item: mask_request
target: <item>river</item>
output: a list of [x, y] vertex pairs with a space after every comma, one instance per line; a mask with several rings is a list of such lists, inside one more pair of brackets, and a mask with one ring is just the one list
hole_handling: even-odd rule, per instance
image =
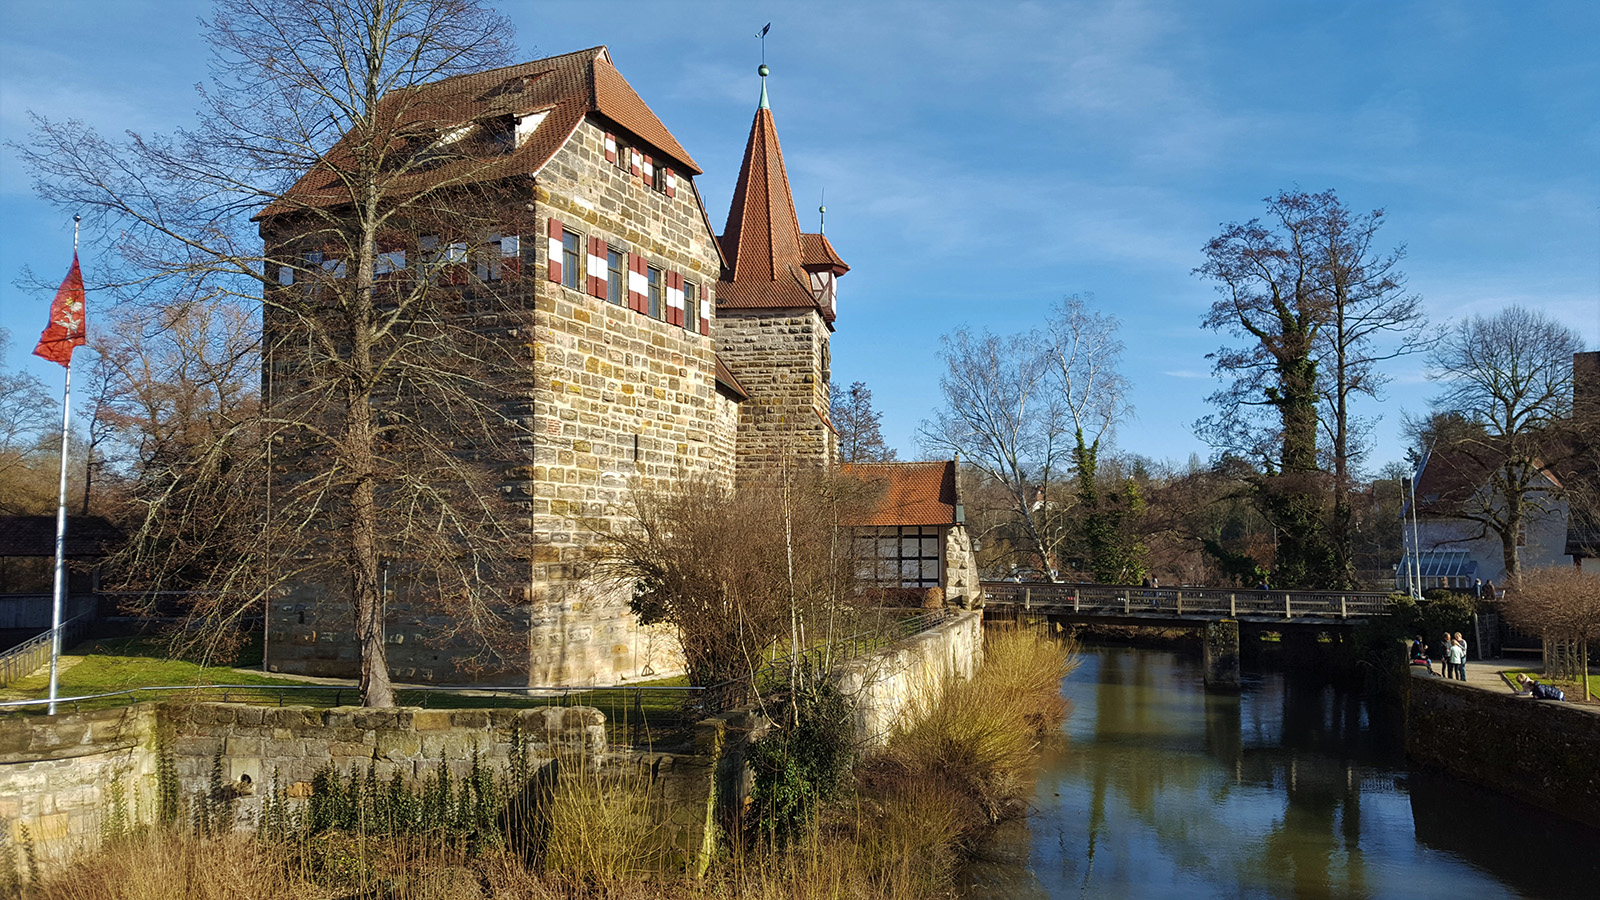
[[1474, 900], [1481, 898], [1600, 898], [1600, 833], [1470, 784], [1407, 766], [1399, 710], [1305, 677], [1247, 670], [1238, 695], [1206, 694], [1197, 660], [1169, 652], [1119, 647], [1086, 647], [1062, 691], [1073, 707], [1062, 742], [1046, 751], [1030, 818], [1002, 826], [965, 877], [970, 898], [1355, 898]]

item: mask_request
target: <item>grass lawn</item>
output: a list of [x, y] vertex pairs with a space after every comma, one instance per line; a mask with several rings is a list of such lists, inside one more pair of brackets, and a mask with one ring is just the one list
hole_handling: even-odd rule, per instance
[[[1524, 674], [1546, 684], [1553, 684], [1562, 688], [1569, 701], [1582, 699], [1581, 687], [1573, 683], [1555, 682], [1545, 676], [1538, 670], [1530, 668], [1505, 669], [1502, 673], [1514, 683], [1517, 675]], [[1600, 701], [1600, 675], [1590, 674], [1586, 677], [1589, 684], [1589, 691], [1592, 701]]]
[[[68, 710], [104, 708], [153, 699], [179, 699], [325, 707], [359, 704], [359, 694], [354, 686], [325, 686], [233, 668], [171, 657], [165, 642], [147, 637], [124, 637], [83, 642], [62, 655], [57, 696], [66, 697], [132, 692], [65, 704]], [[538, 698], [509, 694], [467, 694], [439, 691], [397, 690], [398, 704], [436, 708], [527, 708], [554, 705], [592, 706], [605, 713], [613, 742], [628, 742], [644, 733], [681, 724], [686, 691], [687, 679], [680, 677], [638, 683], [629, 687], [567, 692]], [[0, 689], [0, 700], [41, 699], [49, 696], [47, 669]], [[260, 664], [260, 648], [242, 647], [238, 657]], [[643, 727], [636, 736], [633, 725], [642, 721]], [[150, 690], [157, 687], [186, 688], [182, 690]], [[210, 685], [247, 686], [222, 689]], [[44, 706], [27, 708], [42, 714]]]

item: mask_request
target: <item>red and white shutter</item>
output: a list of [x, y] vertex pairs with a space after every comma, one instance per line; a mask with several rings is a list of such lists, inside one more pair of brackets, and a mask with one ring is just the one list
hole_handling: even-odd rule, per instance
[[604, 135], [604, 154], [607, 162], [615, 164], [617, 160], [617, 145], [615, 135], [609, 132]]
[[665, 182], [665, 187], [664, 191], [667, 197], [671, 198], [675, 197], [676, 186], [677, 178], [674, 170], [670, 168], [664, 168]]
[[549, 281], [560, 283], [563, 277], [562, 267], [564, 230], [560, 221], [550, 217], [548, 225], [548, 252], [547, 269]]
[[640, 312], [648, 312], [648, 264], [646, 258], [639, 254], [629, 253], [628, 293], [629, 305], [631, 309]]
[[606, 245], [604, 239], [591, 236], [588, 240], [587, 257], [588, 277], [587, 281], [588, 291], [592, 296], [603, 299], [607, 296], [608, 272], [606, 255]]
[[680, 327], [684, 324], [685, 316], [685, 302], [683, 286], [683, 277], [681, 273], [668, 272], [667, 287], [668, 323]]
[[711, 296], [710, 290], [703, 290], [699, 300], [700, 317], [699, 328], [700, 335], [710, 335], [710, 318]]
[[630, 148], [630, 170], [631, 174], [638, 176], [642, 174], [642, 168], [643, 158], [641, 152], [635, 149]]
[[655, 172], [653, 158], [649, 155], [643, 155], [643, 183], [647, 186], [652, 186], [654, 182]]

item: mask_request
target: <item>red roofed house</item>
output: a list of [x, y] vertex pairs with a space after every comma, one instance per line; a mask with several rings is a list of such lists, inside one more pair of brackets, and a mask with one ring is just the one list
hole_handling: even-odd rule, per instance
[[[500, 205], [475, 208], [472, 233], [426, 233], [416, 221], [378, 242], [384, 273], [460, 291], [462, 303], [491, 294], [529, 312], [527, 323], [485, 321], [530, 358], [527, 377], [508, 390], [528, 437], [504, 464], [507, 476], [499, 488], [527, 529], [529, 584], [508, 591], [527, 600], [528, 656], [500, 680], [537, 685], [612, 683], [676, 669], [676, 644], [664, 633], [639, 626], [625, 600], [582, 577], [586, 546], [596, 539], [575, 522], [624, 522], [621, 500], [629, 486], [699, 472], [730, 480], [757, 475], [784, 459], [827, 466], [836, 462], [836, 440], [826, 414], [837, 277], [849, 270], [824, 236], [800, 231], [764, 80], [723, 235], [715, 235], [695, 181], [700, 167], [615, 68], [602, 47], [433, 83], [401, 98], [429, 126], [412, 127], [409, 178], [433, 178]], [[273, 671], [349, 676], [357, 669], [351, 608], [340, 586], [300, 583], [270, 610], [267, 663]], [[306, 290], [343, 276], [343, 263], [320, 243], [315, 212], [350, 202], [335, 173], [319, 166], [257, 217], [282, 290]], [[422, 616], [389, 606], [386, 624], [392, 676], [399, 681], [460, 681], [466, 676], [429, 637], [436, 632]], [[890, 517], [882, 528], [925, 528], [940, 541], [958, 524], [947, 505], [934, 522]], [[266, 384], [291, 377], [268, 364]]]
[[880, 488], [872, 512], [859, 521], [848, 522], [854, 536], [856, 557], [862, 561], [864, 577], [882, 587], [924, 590], [940, 587], [947, 602], [969, 607], [982, 605], [975, 553], [965, 525], [964, 508], [959, 496], [956, 460], [921, 462], [858, 463], [845, 465], [844, 471]]

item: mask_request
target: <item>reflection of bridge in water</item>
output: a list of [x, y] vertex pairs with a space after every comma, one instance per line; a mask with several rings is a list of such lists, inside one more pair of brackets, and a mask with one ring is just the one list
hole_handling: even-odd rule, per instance
[[1205, 679], [1208, 686], [1235, 690], [1239, 685], [1240, 635], [1273, 631], [1292, 643], [1317, 641], [1322, 635], [1343, 632], [1386, 613], [1387, 592], [1251, 590], [1164, 588], [1086, 584], [983, 582], [986, 617], [1038, 616], [1060, 623], [1124, 625], [1202, 630]]

